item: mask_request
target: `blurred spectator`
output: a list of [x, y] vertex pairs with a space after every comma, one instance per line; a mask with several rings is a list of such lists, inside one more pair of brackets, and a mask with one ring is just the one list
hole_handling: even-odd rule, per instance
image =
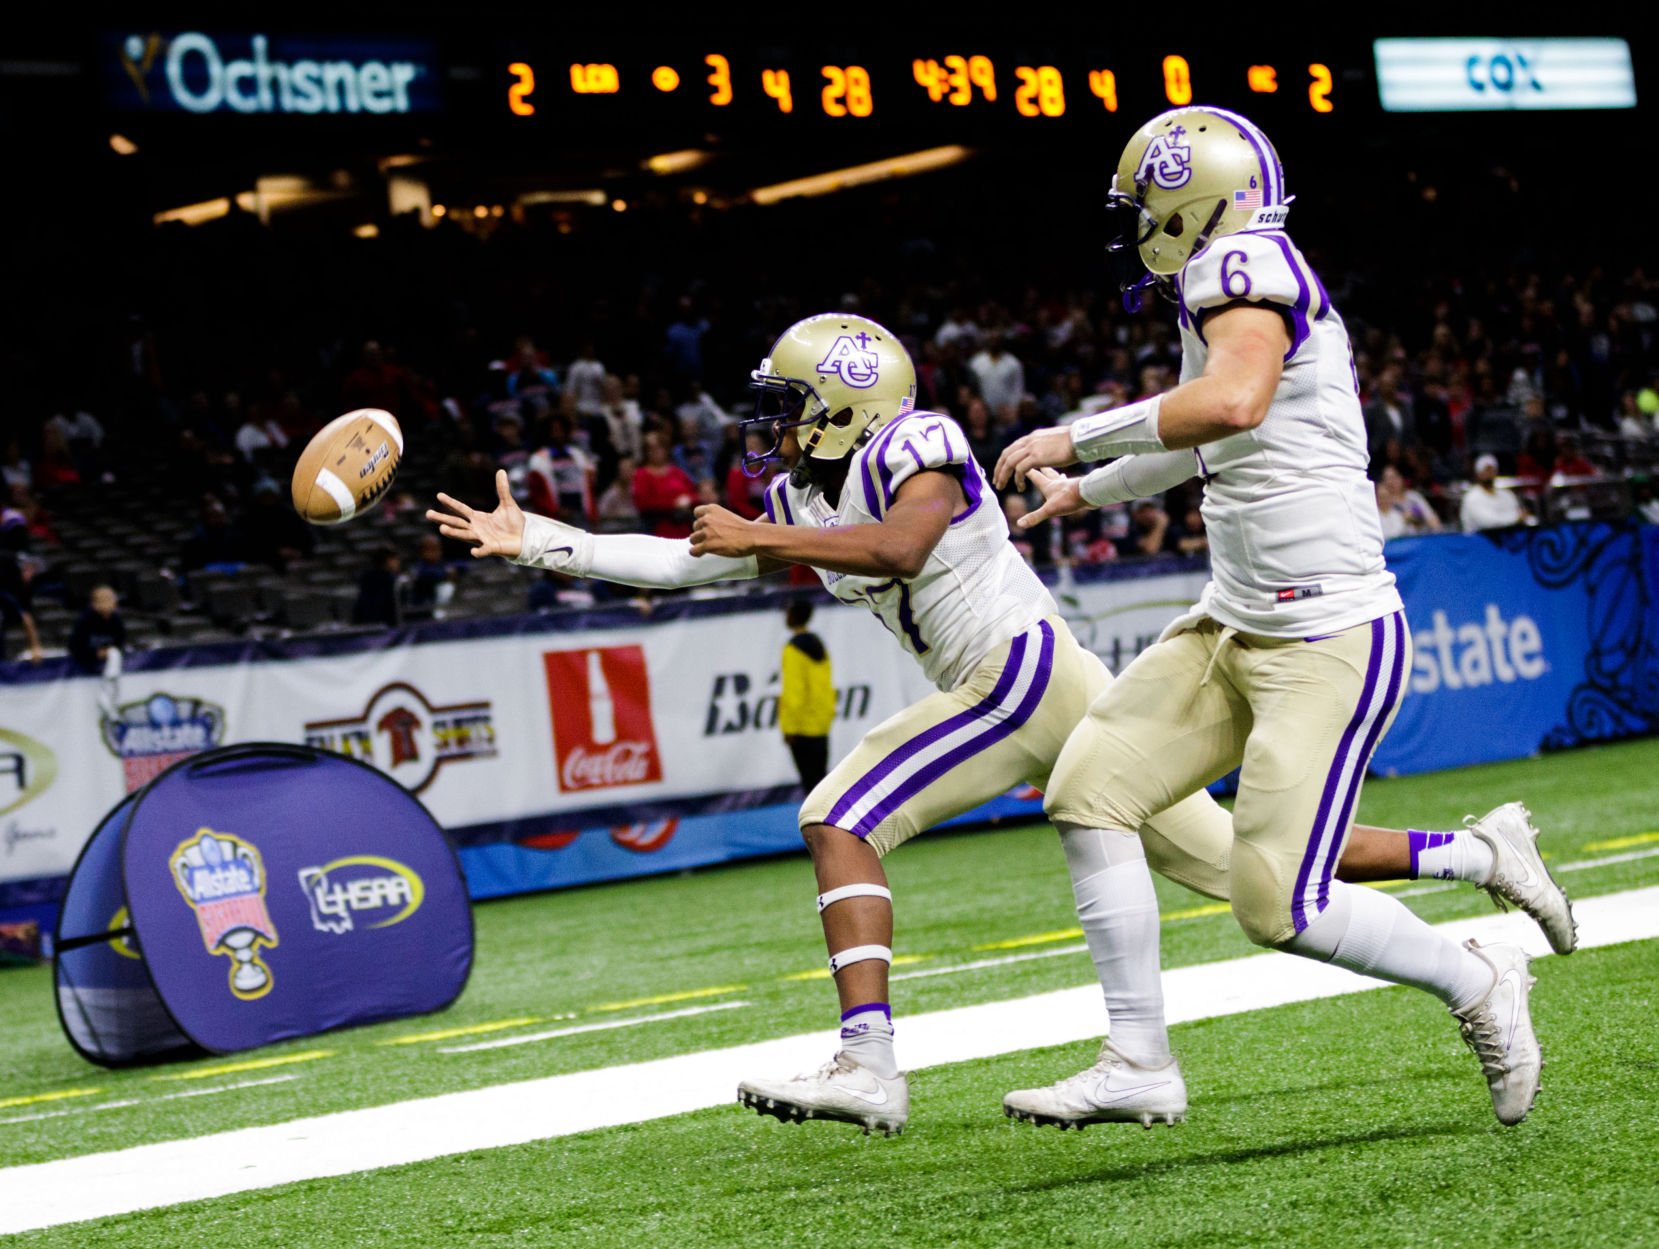
[[0, 659], [9, 658], [9, 649], [6, 644], [6, 632], [13, 623], [19, 625], [25, 637], [30, 661], [38, 663], [43, 657], [32, 609], [32, 594], [30, 584], [34, 574], [33, 565], [24, 557], [27, 540], [26, 528], [20, 514], [0, 519]]
[[1176, 553], [1178, 535], [1172, 528], [1169, 515], [1157, 499], [1139, 499], [1132, 505], [1130, 540], [1133, 552], [1143, 556], [1153, 556], [1166, 553]]
[[41, 431], [41, 453], [36, 470], [36, 482], [43, 489], [64, 486], [79, 485], [83, 479], [72, 456], [68, 440], [61, 427], [48, 422]]
[[402, 623], [401, 584], [401, 559], [395, 547], [386, 544], [375, 551], [368, 566], [360, 575], [357, 594], [352, 611], [352, 624], [379, 624], [394, 628]]
[[33, 470], [29, 460], [24, 456], [20, 441], [15, 438], [9, 438], [5, 444], [4, 462], [0, 464], [0, 474], [8, 491], [17, 486], [28, 488], [34, 485]]
[[601, 390], [601, 412], [609, 428], [611, 445], [619, 458], [632, 458], [637, 462], [642, 452], [641, 441], [643, 430], [643, 418], [637, 400], [625, 397], [622, 380], [613, 374], [607, 374], [603, 380]]
[[968, 441], [970, 453], [980, 466], [989, 471], [994, 465], [1006, 440], [998, 434], [993, 426], [990, 410], [983, 399], [975, 397], [967, 405], [961, 424]]
[[1364, 409], [1371, 474], [1375, 479], [1383, 464], [1391, 462], [1389, 447], [1403, 448], [1417, 436], [1412, 402], [1399, 392], [1400, 372], [1395, 366], [1387, 366], [1379, 376], [1374, 396]]
[[232, 523], [225, 505], [217, 497], [209, 495], [203, 502], [197, 526], [184, 544], [181, 554], [183, 566], [187, 569], [218, 569], [237, 570], [247, 561], [249, 552], [240, 530]]
[[410, 570], [408, 578], [408, 596], [409, 614], [413, 619], [440, 616], [453, 598], [457, 588], [457, 573], [455, 568], [444, 560], [442, 544], [438, 534], [423, 534], [417, 543], [417, 558]]
[[590, 523], [595, 515], [594, 483], [595, 465], [588, 453], [570, 437], [563, 416], [555, 416], [549, 422], [547, 443], [529, 456], [526, 465], [526, 484], [532, 511], [561, 518], [568, 523]]
[[607, 375], [603, 364], [596, 359], [594, 343], [585, 340], [580, 345], [577, 357], [566, 367], [565, 392], [571, 396], [578, 416], [585, 417], [600, 415], [604, 406], [603, 384]]
[[968, 366], [978, 385], [979, 393], [999, 426], [1006, 427], [1015, 422], [1020, 401], [1025, 392], [1025, 374], [1021, 360], [1006, 350], [1003, 333], [994, 331], [986, 336], [984, 348], [969, 359]]
[[1190, 556], [1208, 553], [1208, 541], [1199, 503], [1193, 502], [1185, 509], [1178, 532], [1176, 548], [1180, 554]]
[[413, 401], [414, 384], [407, 370], [388, 359], [385, 351], [378, 341], [370, 340], [363, 344], [359, 365], [347, 375], [342, 387], [342, 403], [346, 409], [370, 408], [388, 411], [402, 422], [415, 416], [416, 405]]
[[836, 701], [830, 660], [824, 642], [808, 629], [813, 611], [812, 604], [804, 599], [791, 602], [786, 611], [786, 625], [790, 634], [781, 654], [781, 679], [778, 703], [778, 726], [793, 757], [803, 789], [809, 793], [827, 774], [829, 734], [834, 717]]
[[692, 299], [683, 296], [679, 302], [677, 318], [666, 330], [663, 355], [664, 363], [670, 374], [684, 381], [702, 381], [704, 375], [703, 340], [710, 328], [709, 322], [697, 314]]
[[1577, 438], [1570, 434], [1560, 437], [1559, 447], [1551, 479], [1566, 478], [1591, 477], [1599, 475], [1599, 470], [1582, 452]]
[[644, 437], [645, 460], [633, 476], [633, 498], [642, 522], [650, 532], [660, 537], [689, 538], [691, 531], [691, 510], [697, 497], [697, 484], [678, 466], [671, 462], [667, 442], [661, 434], [651, 433]]
[[1495, 456], [1483, 453], [1476, 461], [1474, 482], [1464, 493], [1460, 508], [1461, 529], [1466, 532], [1504, 527], [1522, 523], [1526, 515], [1520, 499], [1511, 488], [1497, 486], [1498, 462]]
[[1547, 427], [1537, 427], [1528, 432], [1525, 444], [1516, 461], [1516, 477], [1534, 490], [1542, 486], [1555, 471], [1557, 452], [1556, 437], [1554, 431]]
[[978, 328], [970, 318], [968, 313], [963, 307], [953, 307], [934, 334], [932, 341], [938, 348], [965, 347], [971, 348], [978, 338]]
[[[120, 653], [127, 649], [127, 632], [125, 622], [118, 609], [118, 598], [114, 588], [101, 584], [91, 591], [88, 605], [78, 616], [69, 636], [67, 650], [74, 662], [85, 672], [107, 676], [112, 665], [119, 671]], [[117, 652], [112, 661], [111, 650]]]
[[1011, 492], [1002, 499], [1002, 508], [1009, 531], [1011, 543], [1026, 563], [1031, 565], [1035, 564], [1036, 547], [1032, 532], [1019, 528], [1016, 521], [1029, 513], [1030, 508], [1024, 495], [1017, 492]]
[[615, 479], [602, 493], [596, 505], [597, 529], [602, 532], [627, 532], [640, 529], [641, 517], [634, 498], [633, 487], [638, 462], [633, 458], [625, 456], [619, 460]]
[[266, 415], [261, 407], [256, 405], [236, 432], [234, 443], [237, 450], [247, 463], [262, 467], [273, 467], [273, 458], [269, 452], [285, 450], [288, 445], [288, 435], [278, 423]]
[[681, 432], [682, 442], [694, 440], [707, 445], [711, 457], [723, 436], [725, 427], [731, 423], [731, 418], [703, 389], [699, 383], [692, 381], [687, 387], [685, 400], [676, 406], [674, 414]]
[[1385, 465], [1377, 478], [1375, 491], [1382, 533], [1385, 541], [1398, 537], [1440, 531], [1442, 527], [1438, 516], [1423, 495], [1409, 487], [1401, 472], [1392, 465]]
[[101, 422], [89, 412], [76, 408], [72, 411], [60, 411], [48, 420], [45, 428], [62, 436], [63, 444], [82, 481], [95, 480], [100, 476], [105, 431]]
[[[746, 471], [742, 457], [738, 457], [727, 471], [724, 505], [730, 510], [747, 519], [757, 519], [764, 514], [764, 495], [779, 470], [778, 460], [768, 460], [755, 475]], [[746, 437], [746, 450], [756, 457], [766, 454], [769, 440], [766, 435], [751, 430]]]
[[255, 483], [250, 507], [246, 511], [241, 525], [245, 554], [250, 561], [265, 564], [280, 571], [287, 571], [292, 564], [311, 556], [315, 548], [314, 528], [301, 518], [290, 505], [281, 487], [268, 476]]

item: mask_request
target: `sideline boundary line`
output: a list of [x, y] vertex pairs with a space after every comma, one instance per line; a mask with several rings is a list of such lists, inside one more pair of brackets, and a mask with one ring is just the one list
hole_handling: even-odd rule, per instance
[[[757, 1071], [803, 1069], [822, 1056], [832, 1037], [827, 1030], [728, 1048], [519, 1082], [286, 1122], [0, 1170], [0, 1235], [306, 1181], [672, 1116], [729, 1103], [738, 1080]], [[1102, 1015], [1098, 985], [904, 1017], [903, 1057], [915, 1069], [1082, 1041], [1099, 1035]], [[1169, 1022], [1174, 1024], [1385, 987], [1382, 982], [1280, 952], [1166, 971], [1164, 985]], [[1659, 937], [1659, 885], [1587, 899], [1575, 905], [1582, 949]], [[1454, 938], [1517, 942], [1537, 957], [1549, 952], [1543, 936], [1523, 913], [1511, 912], [1436, 926]]]

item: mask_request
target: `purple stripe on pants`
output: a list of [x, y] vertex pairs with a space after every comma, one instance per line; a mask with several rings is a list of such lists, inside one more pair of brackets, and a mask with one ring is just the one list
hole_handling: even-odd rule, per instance
[[1013, 640], [1007, 660], [996, 684], [989, 695], [973, 707], [951, 717], [918, 737], [907, 742], [883, 758], [877, 766], [860, 778], [832, 808], [825, 818], [826, 824], [845, 828], [841, 822], [862, 797], [900, 766], [926, 747], [999, 707], [1009, 694], [1023, 660], [1028, 640], [1028, 634], [1021, 634]]
[[865, 838], [908, 800], [961, 764], [1016, 732], [1032, 715], [1045, 692], [1052, 672], [1054, 641], [1053, 631], [1046, 621], [1039, 624], [1043, 640], [1033, 681], [1017, 708], [1005, 719], [946, 753], [917, 771], [876, 804], [850, 831]]
[[[1371, 621], [1371, 647], [1365, 680], [1356, 709], [1343, 733], [1329, 769], [1308, 844], [1300, 866], [1292, 898], [1292, 916], [1295, 932], [1300, 933], [1310, 921], [1303, 901], [1315, 862], [1324, 857], [1319, 888], [1319, 909], [1323, 907], [1334, 862], [1329, 853], [1347, 825], [1342, 820], [1334, 824], [1328, 846], [1326, 831], [1335, 810], [1349, 811], [1376, 736], [1368, 733], [1366, 753], [1360, 757], [1346, 786], [1342, 780], [1357, 737], [1369, 717], [1376, 694], [1385, 639], [1396, 625], [1397, 614]], [[1397, 648], [1389, 683], [1390, 696], [1376, 713], [1376, 725], [1384, 722], [1398, 688], [1402, 648]]]

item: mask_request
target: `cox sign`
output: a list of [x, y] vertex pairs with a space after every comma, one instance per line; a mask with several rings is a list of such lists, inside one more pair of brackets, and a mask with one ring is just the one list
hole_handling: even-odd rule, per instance
[[118, 108], [213, 113], [272, 114], [403, 114], [434, 111], [439, 107], [435, 48], [429, 42], [399, 38], [230, 35], [189, 31], [166, 37], [158, 33], [111, 36], [114, 65], [107, 73], [113, 104]]

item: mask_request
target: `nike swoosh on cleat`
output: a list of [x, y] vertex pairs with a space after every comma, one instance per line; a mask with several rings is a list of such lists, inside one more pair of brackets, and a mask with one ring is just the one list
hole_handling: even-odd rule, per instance
[[1159, 1083], [1140, 1085], [1128, 1090], [1112, 1094], [1108, 1094], [1104, 1085], [1098, 1087], [1094, 1099], [1101, 1105], [1110, 1105], [1160, 1089], [1172, 1086], [1173, 1081], [1166, 1080]]
[[884, 1105], [889, 1101], [889, 1095], [885, 1089], [879, 1090], [879, 1095], [865, 1092], [851, 1088], [843, 1088], [843, 1091], [869, 1104], [877, 1106]]

